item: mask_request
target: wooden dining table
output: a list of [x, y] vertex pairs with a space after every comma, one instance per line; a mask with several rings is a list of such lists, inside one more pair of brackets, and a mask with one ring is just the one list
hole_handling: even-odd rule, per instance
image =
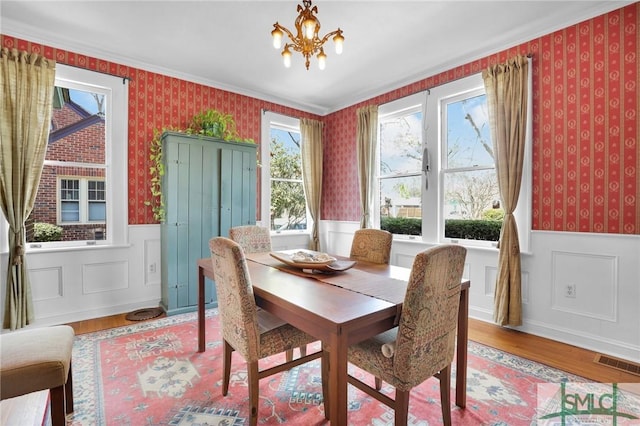
[[[398, 325], [410, 269], [391, 265], [382, 265], [359, 261], [349, 270], [333, 274], [310, 273], [284, 264], [266, 253], [246, 254], [248, 268], [257, 305], [322, 341], [324, 350], [329, 351], [329, 401], [325, 401], [325, 410], [332, 425], [347, 425], [347, 379], [348, 369], [347, 350], [348, 346], [390, 329]], [[466, 392], [469, 280], [463, 280], [461, 284], [456, 352], [456, 405], [462, 408], [466, 406]], [[204, 352], [206, 344], [204, 278], [214, 279], [212, 262], [209, 257], [197, 260], [198, 274], [198, 352]]]

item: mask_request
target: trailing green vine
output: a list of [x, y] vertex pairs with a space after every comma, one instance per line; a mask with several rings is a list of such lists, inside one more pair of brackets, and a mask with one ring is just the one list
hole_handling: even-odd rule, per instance
[[163, 130], [153, 129], [153, 138], [150, 143], [149, 152], [149, 159], [151, 163], [150, 170], [150, 184], [151, 200], [145, 201], [144, 204], [151, 207], [154, 219], [161, 223], [165, 221], [165, 215], [164, 200], [162, 192], [162, 180], [165, 173], [165, 168], [164, 163], [161, 137], [164, 132], [172, 129], [163, 128]]

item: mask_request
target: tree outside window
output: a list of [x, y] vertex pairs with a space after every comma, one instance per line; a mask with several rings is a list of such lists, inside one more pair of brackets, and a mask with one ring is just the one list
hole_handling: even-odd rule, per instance
[[274, 231], [301, 230], [307, 230], [307, 218], [306, 203], [302, 178], [301, 149], [301, 136], [299, 132], [291, 129], [284, 129], [276, 127], [271, 127], [270, 153], [271, 200], [270, 209], [270, 229]]

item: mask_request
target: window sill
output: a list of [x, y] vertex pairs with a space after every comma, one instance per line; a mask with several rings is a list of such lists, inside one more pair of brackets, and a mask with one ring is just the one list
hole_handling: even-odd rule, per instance
[[[414, 245], [435, 246], [445, 244], [458, 244], [463, 246], [468, 250], [479, 251], [493, 253], [499, 253], [499, 249], [494, 246], [486, 246], [470, 244], [465, 244], [465, 242], [459, 240], [455, 241], [451, 241], [435, 242], [422, 240], [420, 236], [404, 236], [394, 235], [393, 242], [400, 244], [400, 243]], [[521, 251], [520, 255], [532, 255], [533, 253], [526, 251]]]
[[31, 254], [50, 253], [72, 252], [83, 251], [106, 250], [117, 249], [130, 248], [132, 244], [96, 244], [94, 245], [77, 245], [71, 246], [49, 247], [43, 247], [37, 248], [27, 247], [26, 252], [27, 255]]

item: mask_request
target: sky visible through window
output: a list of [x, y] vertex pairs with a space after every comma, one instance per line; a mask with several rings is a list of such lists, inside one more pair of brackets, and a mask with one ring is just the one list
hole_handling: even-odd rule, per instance
[[447, 104], [447, 159], [449, 168], [458, 167], [469, 167], [491, 165], [493, 164], [492, 147], [486, 102], [486, 95], [480, 95]]
[[69, 89], [69, 93], [71, 100], [75, 103], [79, 105], [84, 109], [91, 114], [96, 114], [98, 111], [98, 105], [91, 92], [84, 91], [73, 89]]

